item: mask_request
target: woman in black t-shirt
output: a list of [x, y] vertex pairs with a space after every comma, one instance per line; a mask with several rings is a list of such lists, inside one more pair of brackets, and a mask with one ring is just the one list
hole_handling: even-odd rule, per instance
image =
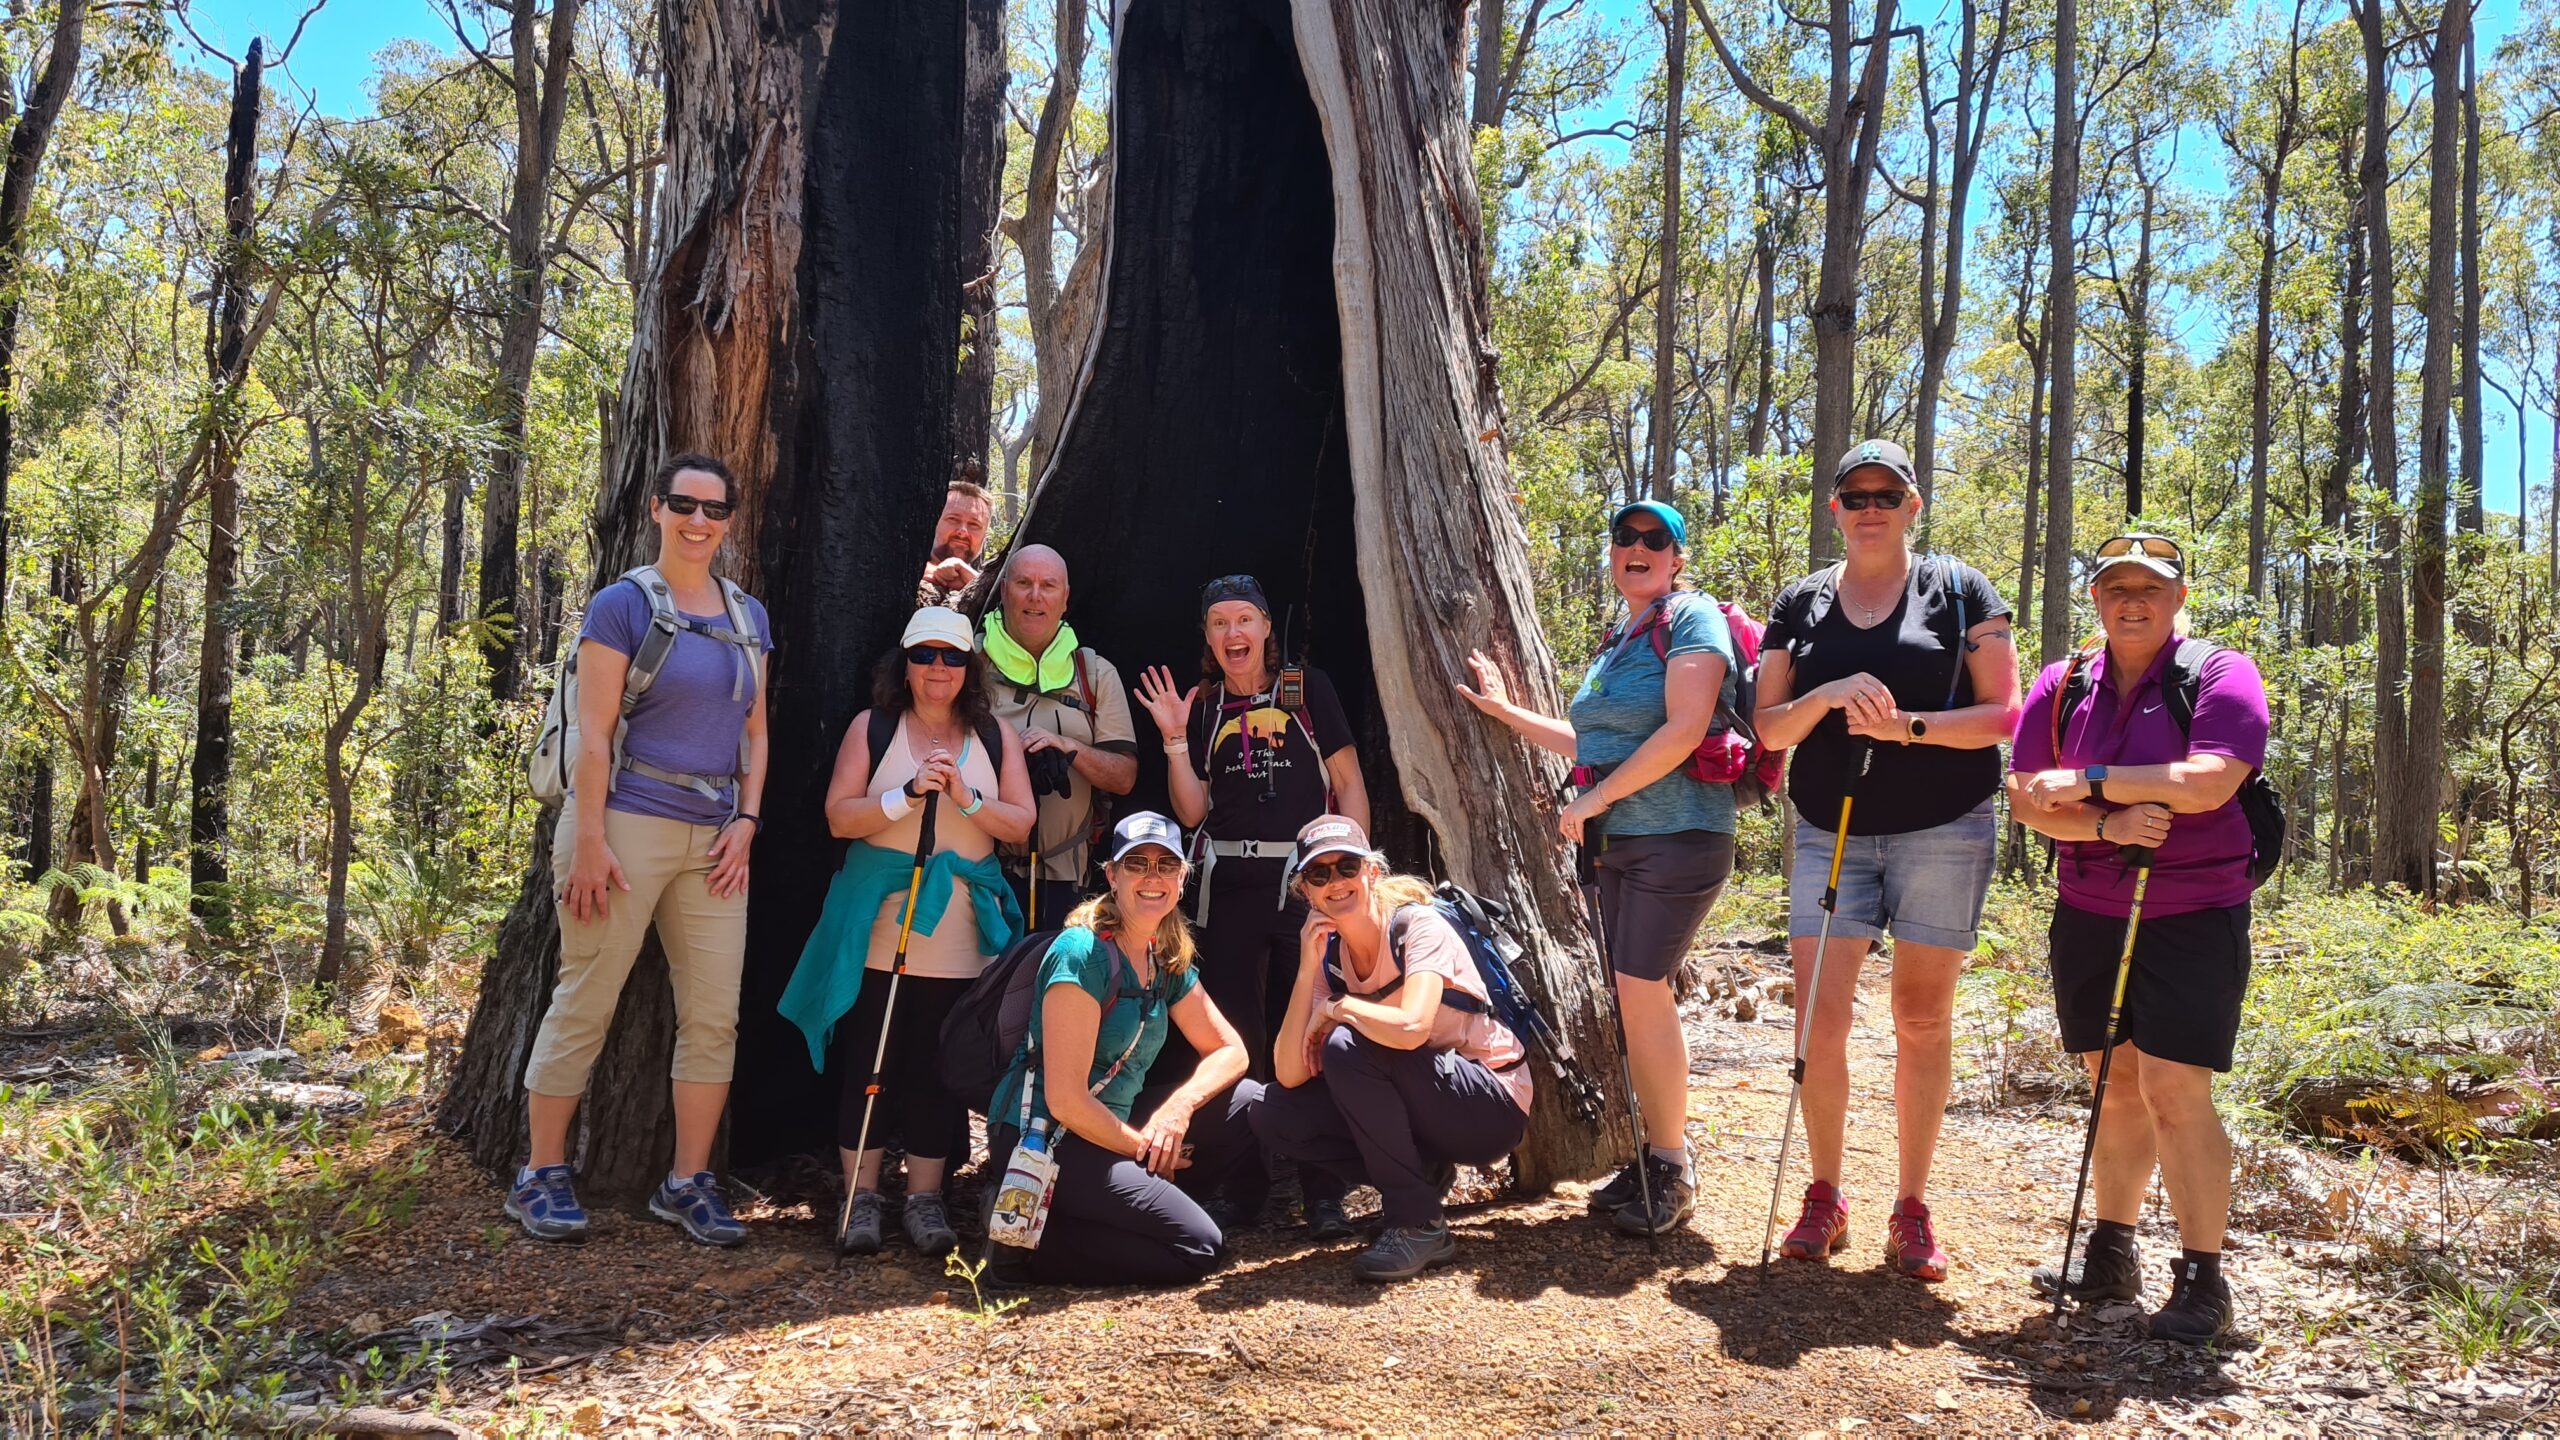
[[[1831, 509], [1844, 534], [1844, 561], [1793, 584], [1777, 599], [1763, 640], [1756, 726], [1766, 745], [1793, 748], [1788, 787], [1798, 815], [1789, 925], [1805, 1046], [1802, 1098], [1813, 1181], [1781, 1250], [1791, 1258], [1824, 1259], [1847, 1242], [1847, 1208], [1839, 1189], [1848, 1091], [1847, 1040], [1860, 963], [1873, 943], [1891, 930], [1900, 1180], [1884, 1246], [1889, 1269], [1923, 1280], [1942, 1280], [1948, 1268], [1923, 1199], [1950, 1085], [1953, 994], [1966, 955], [1973, 949], [1997, 843], [1992, 798], [2003, 780], [1999, 749], [2021, 708], [2009, 608], [1979, 572], [1949, 557], [1914, 557], [1905, 542], [1922, 504], [1907, 454], [1892, 441], [1870, 440], [1852, 449], [1835, 468]], [[1845, 803], [1849, 820], [1827, 953], [1816, 963], [1825, 893]], [[1874, 757], [1849, 804], [1848, 788], [1869, 748]]]
[[[1245, 1042], [1253, 1079], [1270, 1080], [1272, 1041], [1294, 983], [1305, 903], [1286, 888], [1287, 862], [1301, 827], [1327, 812], [1346, 815], [1366, 829], [1370, 810], [1350, 727], [1330, 680], [1308, 667], [1295, 695], [1286, 693], [1268, 600], [1255, 578], [1238, 574], [1213, 580], [1202, 592], [1202, 683], [1183, 690], [1165, 666], [1152, 667], [1140, 678], [1136, 697], [1161, 730], [1168, 761], [1170, 802], [1177, 821], [1204, 836], [1199, 898], [1200, 982]], [[1228, 1220], [1249, 1220], [1264, 1207], [1269, 1181], [1257, 1169], [1230, 1188]], [[1170, 1044], [1159, 1066], [1187, 1066], [1191, 1058]]]

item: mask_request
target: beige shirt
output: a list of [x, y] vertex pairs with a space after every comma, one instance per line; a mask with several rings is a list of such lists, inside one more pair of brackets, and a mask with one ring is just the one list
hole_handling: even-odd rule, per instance
[[[1437, 1010], [1427, 1049], [1452, 1050], [1487, 1067], [1525, 1113], [1533, 1103], [1533, 1082], [1522, 1042], [1489, 1011], [1469, 1013], [1444, 1003]], [[1434, 908], [1417, 905], [1407, 922], [1403, 955], [1405, 976], [1430, 973], [1442, 978], [1445, 990], [1464, 994], [1485, 1005], [1490, 1002], [1473, 960], [1455, 929]], [[1344, 982], [1352, 995], [1391, 1005], [1395, 999], [1380, 994], [1398, 983], [1390, 948], [1382, 943], [1371, 969], [1364, 970], [1343, 946]], [[1325, 998], [1322, 983], [1310, 989], [1310, 1010]]]
[[[965, 893], [956, 890], [931, 935], [915, 932], [908, 943], [908, 973], [924, 977], [974, 979], [989, 958], [981, 954], [974, 912]], [[993, 853], [995, 840], [949, 796], [936, 806], [935, 851], [951, 851], [966, 859], [981, 859]], [[905, 784], [921, 767], [909, 739], [912, 714], [902, 716], [884, 755], [876, 756], [866, 794], [875, 798]], [[902, 887], [885, 900], [872, 930], [867, 961], [869, 970], [892, 969], [908, 895]], [[997, 797], [999, 756], [987, 756], [975, 733], [964, 731], [959, 767], [963, 781], [991, 801]], [[908, 814], [865, 842], [912, 856], [921, 831], [923, 806], [919, 801]]]
[[[986, 686], [996, 717], [1027, 736], [1034, 729], [1057, 734], [1080, 745], [1131, 754], [1137, 749], [1127, 693], [1116, 667], [1091, 649], [1083, 649], [1083, 681], [1091, 687], [1091, 711], [1086, 710], [1083, 691], [1073, 680], [1063, 691], [1040, 693], [1009, 681], [990, 664], [985, 671]], [[1038, 794], [1038, 819], [1034, 831], [1044, 880], [1077, 885], [1085, 881], [1088, 838], [1096, 795], [1088, 778], [1071, 770], [1069, 795]], [[1031, 847], [1007, 843], [1000, 848], [1017, 873], [1026, 866]]]

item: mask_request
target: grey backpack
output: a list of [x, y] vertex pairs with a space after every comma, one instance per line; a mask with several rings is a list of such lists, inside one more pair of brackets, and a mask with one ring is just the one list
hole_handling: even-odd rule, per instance
[[[747, 699], [756, 689], [760, 643], [743, 590], [724, 578], [718, 579], [729, 623], [726, 629], [680, 615], [670, 586], [651, 564], [629, 570], [615, 582], [638, 585], [650, 604], [651, 623], [627, 669], [612, 745], [609, 784], [618, 782], [619, 773], [628, 768], [715, 799], [746, 770], [748, 741], [741, 728], [737, 769], [725, 777], [681, 774], [627, 759], [624, 744], [630, 716], [657, 679], [673, 649], [677, 634], [689, 630], [735, 647], [736, 671], [731, 699]], [[580, 746], [576, 644], [572, 644], [558, 662], [555, 682], [528, 760], [528, 779], [532, 797], [544, 807], [559, 807], [568, 796]]]

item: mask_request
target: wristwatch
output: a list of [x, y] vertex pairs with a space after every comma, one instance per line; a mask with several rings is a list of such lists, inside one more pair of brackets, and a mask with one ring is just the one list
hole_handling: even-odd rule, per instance
[[2105, 801], [2103, 785], [2108, 775], [2108, 767], [2104, 765], [2094, 765], [2084, 768], [2083, 777], [2088, 789], [2087, 799], [2097, 801]]
[[1927, 721], [1915, 714], [1907, 717], [1907, 739], [1916, 741], [1924, 737], [1928, 731]]

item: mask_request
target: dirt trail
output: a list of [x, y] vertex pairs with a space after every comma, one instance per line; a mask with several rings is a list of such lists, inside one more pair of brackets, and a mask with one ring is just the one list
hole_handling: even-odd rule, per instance
[[[2529, 1408], [2451, 1409], [2434, 1385], [2395, 1386], [2348, 1356], [2261, 1384], [2271, 1348], [2249, 1342], [2219, 1358], [2147, 1343], [2130, 1312], [2048, 1334], [2023, 1272], [2056, 1251], [2077, 1152], [2077, 1108], [2030, 1120], [1960, 1110], [1948, 1119], [1932, 1201], [1954, 1274], [1934, 1287], [1889, 1276], [1879, 1262], [1894, 1173], [1890, 1036], [1881, 964], [1869, 966], [1855, 1032], [1848, 1176], [1854, 1243], [1831, 1266], [1757, 1263], [1784, 1089], [1789, 1010], [1775, 1005], [1757, 1022], [1697, 1021], [1689, 1130], [1702, 1175], [1697, 1218], [1654, 1251], [1584, 1215], [1580, 1185], [1535, 1202], [1488, 1201], [1458, 1212], [1459, 1260], [1419, 1281], [1381, 1290], [1348, 1277], [1349, 1248], [1310, 1249], [1288, 1231], [1241, 1236], [1236, 1264], [1192, 1293], [1054, 1292], [991, 1322], [970, 1313], [968, 1289], [906, 1251], [834, 1271], [807, 1205], [746, 1207], [754, 1238], [737, 1254], [708, 1253], [648, 1219], [606, 1215], [584, 1248], [542, 1247], [503, 1223], [494, 1186], [445, 1150], [416, 1221], [381, 1238], [306, 1296], [297, 1324], [379, 1330], [422, 1315], [538, 1317], [544, 1340], [520, 1347], [529, 1365], [587, 1355], [508, 1387], [502, 1370], [457, 1374], [447, 1395], [455, 1410], [499, 1424], [545, 1421], [618, 1433], [958, 1425], [1015, 1431], [1128, 1427], [1193, 1433], [1279, 1428], [1378, 1433], [1784, 1433], [1970, 1429], [2010, 1432], [2087, 1424], [2143, 1432], [2350, 1426], [2359, 1429], [2521, 1419]], [[2235, 1233], [2231, 1263], [2249, 1327], [2303, 1347], [2298, 1314], [2342, 1293], [2272, 1241]], [[2175, 1241], [2155, 1214], [2142, 1234], [2157, 1289]], [[1800, 1142], [1789, 1197], [1803, 1185]]]

